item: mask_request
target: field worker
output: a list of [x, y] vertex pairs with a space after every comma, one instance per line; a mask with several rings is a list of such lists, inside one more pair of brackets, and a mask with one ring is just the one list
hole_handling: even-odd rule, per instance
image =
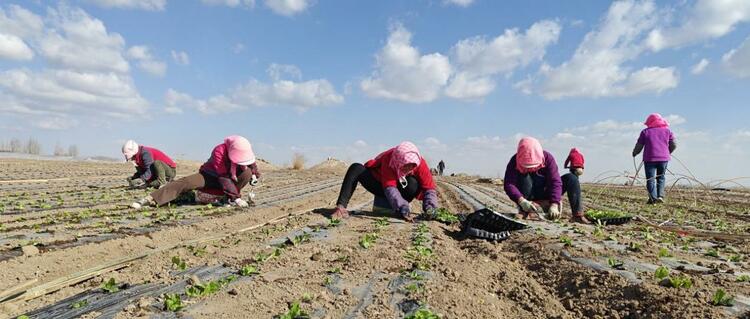
[[676, 148], [675, 139], [667, 121], [658, 113], [654, 113], [649, 115], [645, 123], [643, 123], [648, 127], [642, 130], [632, 153], [633, 157], [637, 156], [643, 150], [643, 159], [647, 183], [647, 188], [649, 195], [648, 204], [664, 203], [664, 193], [666, 180], [665, 175], [668, 163], [671, 158], [671, 154]]
[[382, 153], [364, 164], [354, 163], [348, 168], [342, 184], [336, 207], [332, 216], [334, 218], [341, 218], [348, 217], [347, 206], [359, 182], [368, 191], [376, 196], [376, 206], [379, 200], [385, 198], [384, 205], [408, 221], [413, 221], [416, 216], [410, 209], [410, 203], [414, 198], [422, 200], [422, 207], [424, 212], [431, 212], [437, 208], [438, 200], [434, 182], [429, 167], [415, 145], [410, 142], [402, 142], [401, 144]]
[[576, 148], [572, 148], [569, 153], [569, 154], [564, 163], [564, 168], [570, 169], [570, 172], [577, 176], [583, 175], [584, 167], [584, 157], [582, 153]]
[[581, 191], [579, 177], [583, 175], [585, 162], [583, 154], [576, 148], [572, 148], [564, 164], [564, 168], [568, 168], [570, 172], [561, 176], [561, 180], [563, 185], [563, 194], [567, 193], [569, 202], [571, 206], [572, 217], [572, 221], [585, 224], [589, 224], [591, 222], [585, 217], [582, 205]]
[[209, 159], [200, 168], [198, 173], [190, 175], [169, 183], [163, 187], [131, 205], [135, 209], [148, 205], [153, 206], [160, 206], [166, 204], [175, 199], [182, 193], [198, 189], [221, 189], [229, 200], [230, 204], [246, 208], [249, 204], [241, 198], [241, 191], [248, 183], [256, 185], [260, 176], [256, 163], [256, 159], [249, 141], [242, 136], [234, 135], [225, 138], [223, 142], [214, 148]]
[[446, 167], [444, 161], [442, 160], [440, 160], [439, 164], [438, 162], [438, 167], [439, 175], [442, 176], [443, 176], [445, 168]]
[[176, 164], [171, 158], [159, 150], [155, 148], [139, 145], [134, 140], [129, 140], [122, 146], [122, 152], [126, 161], [132, 161], [136, 168], [136, 173], [127, 179], [128, 184], [132, 187], [137, 187], [141, 181], [147, 187], [159, 188], [173, 180], [176, 175]]
[[527, 219], [538, 220], [541, 213], [546, 212], [549, 219], [558, 219], [561, 215], [561, 197], [564, 192], [571, 192], [576, 195], [572, 197], [571, 205], [572, 213], [572, 221], [584, 223], [588, 222], [583, 215], [580, 200], [580, 186], [577, 178], [569, 179], [569, 183], [564, 185], [558, 171], [558, 167], [554, 158], [549, 152], [544, 151], [539, 141], [531, 137], [525, 137], [520, 140], [518, 146], [516, 154], [512, 156], [506, 168], [504, 183], [504, 190], [511, 200], [518, 204], [519, 212], [516, 217], [520, 219]]

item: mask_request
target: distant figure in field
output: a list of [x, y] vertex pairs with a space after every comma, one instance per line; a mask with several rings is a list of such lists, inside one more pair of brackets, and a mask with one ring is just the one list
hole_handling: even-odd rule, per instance
[[190, 175], [169, 183], [163, 187], [130, 206], [137, 209], [147, 205], [154, 206], [160, 206], [166, 204], [175, 199], [182, 193], [194, 190], [222, 190], [229, 200], [230, 204], [246, 208], [249, 204], [241, 198], [241, 191], [248, 183], [256, 185], [260, 176], [256, 163], [256, 159], [249, 141], [242, 136], [234, 135], [225, 138], [224, 142], [214, 148], [209, 159], [200, 168], [198, 173]]
[[568, 157], [566, 159], [563, 167], [569, 169], [572, 174], [579, 176], [583, 175], [584, 169], [584, 157], [582, 153], [576, 148], [572, 148], [569, 153]]
[[561, 196], [567, 191], [572, 213], [571, 221], [581, 223], [591, 223], [584, 216], [581, 204], [581, 194], [580, 185], [576, 175], [569, 173], [564, 176], [565, 184], [559, 173], [555, 158], [549, 152], [544, 151], [539, 141], [531, 137], [525, 137], [519, 141], [517, 153], [513, 155], [507, 165], [504, 180], [504, 191], [511, 199], [518, 204], [519, 211], [516, 217], [520, 219], [538, 220], [541, 213], [547, 213], [548, 218], [553, 219], [561, 218]]
[[647, 188], [649, 195], [648, 204], [664, 203], [664, 195], [666, 179], [665, 175], [668, 163], [671, 159], [671, 154], [676, 148], [675, 139], [667, 121], [658, 113], [654, 113], [649, 115], [645, 123], [647, 128], [642, 130], [632, 153], [633, 157], [637, 156], [643, 150], [643, 159], [647, 183]]
[[382, 153], [364, 164], [354, 163], [348, 168], [342, 184], [336, 207], [332, 216], [334, 218], [344, 218], [348, 216], [347, 206], [359, 182], [367, 191], [375, 195], [375, 205], [384, 208], [393, 210], [408, 221], [413, 221], [416, 215], [411, 212], [409, 203], [414, 199], [422, 200], [422, 207], [424, 212], [428, 212], [437, 208], [438, 200], [434, 182], [428, 164], [421, 156], [416, 146], [410, 142], [402, 142], [401, 144]]
[[134, 140], [129, 140], [122, 146], [122, 152], [126, 161], [132, 161], [136, 169], [136, 173], [126, 179], [130, 187], [137, 187], [141, 182], [147, 187], [159, 188], [173, 180], [176, 175], [176, 164], [172, 159], [161, 151], [155, 148], [139, 145]]
[[438, 170], [439, 176], [443, 176], [443, 175], [445, 168], [445, 164], [443, 160], [441, 160], [438, 164]]

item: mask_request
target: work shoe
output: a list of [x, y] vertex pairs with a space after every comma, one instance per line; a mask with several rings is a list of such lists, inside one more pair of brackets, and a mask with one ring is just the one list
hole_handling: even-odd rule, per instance
[[506, 239], [510, 236], [510, 231], [525, 229], [527, 225], [506, 217], [496, 212], [485, 208], [477, 211], [466, 216], [462, 223], [461, 227], [464, 235], [485, 239], [493, 241], [498, 241]]
[[647, 202], [648, 205], [652, 205], [656, 203], [656, 199], [653, 198], [649, 198]]
[[578, 213], [580, 214], [576, 214], [572, 215], [570, 221], [574, 223], [587, 224], [592, 224], [592, 222], [586, 218], [584, 214], [582, 213]]
[[664, 203], [664, 198], [662, 197], [658, 197], [657, 199], [656, 197], [655, 203], [662, 204]]
[[136, 209], [141, 209], [142, 207], [149, 206], [155, 206], [156, 204], [151, 196], [149, 195], [131, 204], [130, 207]]
[[337, 205], [334, 211], [331, 216], [331, 218], [341, 219], [349, 217], [349, 213], [346, 208], [342, 207], [344, 206]]

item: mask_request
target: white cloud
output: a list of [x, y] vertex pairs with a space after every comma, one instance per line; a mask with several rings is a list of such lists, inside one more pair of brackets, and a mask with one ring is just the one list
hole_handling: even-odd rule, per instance
[[189, 56], [186, 52], [182, 51], [177, 51], [171, 50], [171, 55], [175, 63], [179, 65], [188, 65], [190, 64], [190, 60]]
[[136, 9], [139, 9], [153, 11], [161, 11], [165, 9], [168, 0], [86, 0], [87, 2], [106, 8]]
[[157, 76], [163, 77], [166, 73], [167, 67], [166, 63], [157, 60], [153, 58], [148, 47], [144, 46], [132, 46], [125, 54], [131, 59], [138, 61], [138, 67], [142, 70], [150, 74]]
[[3, 33], [16, 36], [22, 38], [34, 36], [38, 35], [42, 32], [44, 24], [41, 18], [35, 14], [17, 5], [9, 5], [7, 12], [0, 7], [0, 29]]
[[222, 5], [230, 7], [240, 7], [240, 6], [248, 8], [253, 8], [255, 5], [255, 0], [201, 0], [202, 3], [209, 5]]
[[38, 72], [25, 69], [15, 69], [1, 73], [0, 80], [0, 88], [2, 93], [0, 97], [0, 109], [18, 114], [97, 115], [104, 115], [122, 118], [131, 118], [135, 116], [145, 116], [149, 104], [138, 93], [130, 77], [113, 72], [107, 73], [95, 73], [66, 70], [49, 70]]
[[[7, 57], [10, 52], [15, 52], [16, 57], [29, 59], [37, 55], [46, 61], [40, 69], [15, 68], [7, 69], [0, 74], [0, 109], [3, 113], [13, 115], [35, 127], [45, 129], [66, 129], [83, 122], [101, 121], [102, 117], [125, 119], [143, 118], [148, 116], [149, 103], [139, 94], [129, 73], [130, 67], [124, 53], [125, 41], [119, 34], [109, 32], [101, 21], [88, 15], [85, 11], [61, 4], [54, 8], [48, 8], [44, 18], [18, 6], [11, 5], [0, 9], [0, 27], [3, 31], [0, 55]], [[20, 50], [7, 50], [7, 43], [24, 43]], [[158, 72], [158, 65], [145, 65], [154, 72]], [[134, 50], [133, 55], [143, 54]]]
[[[195, 109], [205, 114], [223, 113], [245, 109], [251, 107], [278, 106], [290, 106], [302, 111], [314, 107], [329, 106], [343, 103], [344, 98], [336, 92], [332, 85], [326, 79], [320, 79], [298, 82], [276, 78], [270, 83], [266, 83], [253, 79], [244, 84], [238, 86], [224, 94], [217, 95], [204, 100], [194, 98], [187, 94], [176, 91], [172, 89], [168, 90], [165, 96], [165, 104], [172, 110], [187, 108]], [[269, 74], [274, 74], [273, 64], [269, 69]]]
[[368, 145], [365, 141], [361, 140], [358, 140], [353, 143], [354, 148], [355, 147], [360, 148], [364, 148], [368, 146]]
[[51, 63], [59, 67], [81, 70], [125, 73], [129, 71], [129, 65], [122, 54], [125, 42], [121, 35], [114, 33], [109, 33], [104, 25], [100, 20], [90, 17], [85, 11], [75, 8], [71, 8], [61, 5], [57, 11], [49, 10], [48, 28], [38, 43], [42, 55]]
[[444, 4], [454, 5], [462, 7], [467, 7], [473, 4], [474, 0], [444, 0]]
[[14, 35], [0, 33], [0, 59], [21, 60], [29, 60], [33, 59], [34, 53], [26, 44], [21, 38]]
[[302, 74], [300, 69], [293, 65], [288, 65], [272, 63], [268, 68], [267, 72], [271, 78], [276, 81], [289, 77], [290, 79], [297, 80], [301, 79]]
[[424, 140], [423, 145], [425, 147], [421, 147], [425, 150], [436, 151], [446, 151], [448, 148], [448, 146], [440, 141], [440, 140], [434, 137], [429, 137]]
[[742, 78], [750, 77], [750, 37], [748, 37], [739, 47], [728, 52], [722, 58], [722, 62], [724, 67], [727, 72], [737, 77]]
[[265, 4], [275, 13], [281, 15], [288, 16], [292, 16], [303, 12], [313, 5], [313, 0], [265, 0]]
[[244, 52], [246, 48], [244, 44], [242, 43], [237, 43], [233, 46], [232, 51], [236, 54], [238, 54]]
[[620, 1], [612, 4], [605, 17], [597, 28], [587, 34], [570, 60], [557, 67], [543, 65], [539, 72], [544, 76], [544, 81], [540, 89], [541, 94], [549, 99], [558, 99], [568, 97], [589, 97], [628, 96], [643, 93], [659, 93], [677, 86], [679, 80], [675, 68], [671, 67], [666, 68], [653, 66], [634, 71], [622, 65], [635, 59], [645, 51], [639, 41], [647, 31], [655, 27], [659, 19], [655, 5], [649, 1], [640, 2]]
[[694, 6], [685, 10], [684, 15], [680, 21], [680, 25], [671, 27], [660, 27], [653, 30], [649, 33], [646, 43], [652, 51], [659, 51], [666, 48], [679, 47], [723, 36], [734, 30], [737, 24], [750, 21], [750, 1], [744, 0], [697, 0]]
[[446, 89], [446, 95], [454, 98], [465, 99], [472, 99], [484, 97], [495, 89], [495, 83], [491, 76], [498, 74], [510, 75], [512, 71], [519, 67], [525, 66], [532, 62], [541, 60], [545, 55], [547, 47], [557, 41], [561, 28], [557, 22], [544, 20], [533, 24], [525, 33], [521, 33], [516, 29], [508, 29], [501, 35], [489, 41], [483, 37], [474, 37], [459, 41], [453, 48], [457, 72]]
[[420, 103], [433, 101], [439, 96], [442, 88], [447, 82], [452, 70], [448, 58], [438, 53], [422, 55], [417, 48], [411, 46], [411, 33], [400, 25], [396, 25], [391, 30], [387, 43], [376, 56], [377, 67], [371, 76], [361, 81], [360, 87], [370, 97], [393, 99], [413, 103]]
[[691, 68], [691, 73], [697, 75], [702, 74], [710, 63], [708, 59], [703, 58]]

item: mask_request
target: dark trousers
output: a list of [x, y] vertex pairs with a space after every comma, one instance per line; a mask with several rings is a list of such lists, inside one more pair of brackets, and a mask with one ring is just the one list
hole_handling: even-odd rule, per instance
[[650, 199], [654, 199], [664, 197], [664, 193], [666, 180], [665, 175], [667, 168], [668, 162], [645, 162], [644, 168], [647, 180], [646, 184]]
[[176, 175], [176, 169], [171, 167], [167, 164], [162, 161], [158, 160], [151, 165], [152, 180], [148, 182], [148, 186], [157, 188], [161, 186], [165, 185], [173, 180]]
[[[339, 196], [336, 204], [346, 208], [356, 188], [358, 183], [362, 185], [366, 190], [376, 196], [385, 197], [384, 190], [381, 183], [375, 179], [369, 170], [364, 165], [357, 163], [353, 163], [348, 169], [343, 180]], [[406, 201], [411, 202], [417, 196], [419, 189], [419, 184], [416, 178], [412, 176], [407, 176], [408, 185], [405, 189], [399, 184], [397, 187], [401, 195]]]
[[240, 197], [240, 191], [248, 184], [252, 177], [252, 169], [246, 169], [237, 178], [237, 182], [232, 181], [230, 178], [220, 177], [215, 177], [205, 173], [201, 172], [184, 177], [170, 183], [150, 194], [158, 206], [161, 206], [175, 199], [184, 192], [202, 188], [219, 189], [223, 189], [226, 195], [232, 200]]
[[[535, 201], [549, 200], [549, 196], [546, 187], [546, 177], [532, 173], [528, 174], [522, 175], [519, 181], [519, 189], [526, 200]], [[582, 213], [581, 194], [581, 190], [578, 176], [570, 173], [561, 176], [562, 184], [562, 194], [567, 193], [572, 213], [575, 214]]]

